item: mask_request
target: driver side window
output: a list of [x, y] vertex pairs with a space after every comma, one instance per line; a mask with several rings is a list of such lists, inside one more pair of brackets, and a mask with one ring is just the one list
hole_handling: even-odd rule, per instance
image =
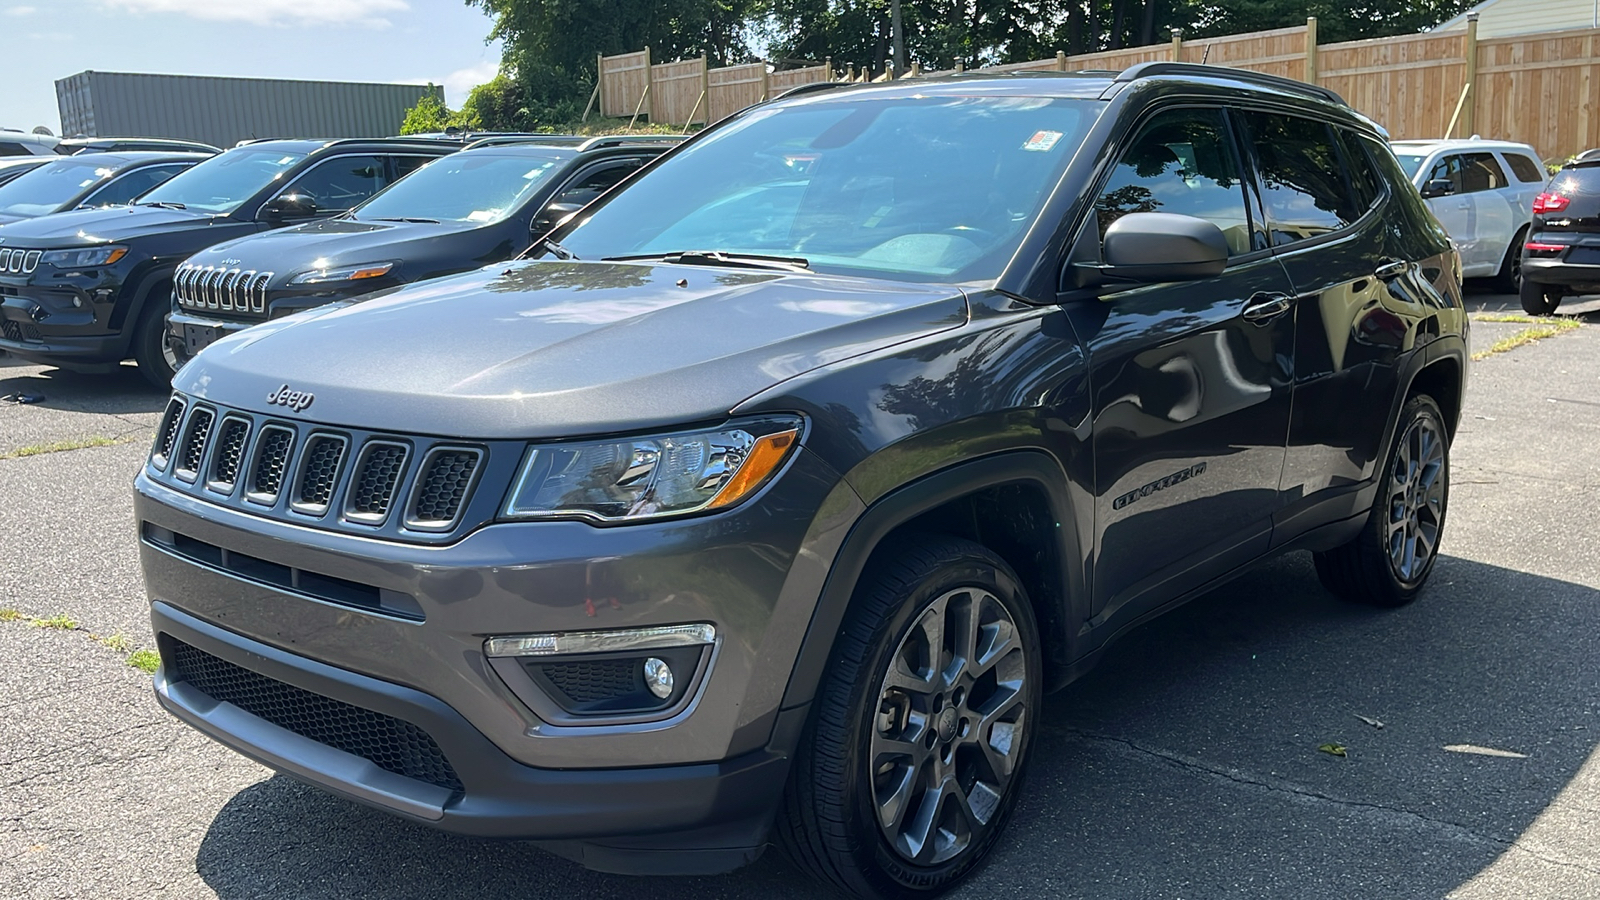
[[1216, 109], [1176, 109], [1158, 114], [1144, 124], [1119, 161], [1095, 205], [1100, 236], [1121, 216], [1136, 212], [1160, 212], [1187, 215], [1211, 221], [1222, 230], [1233, 256], [1251, 251], [1251, 232], [1238, 160], [1224, 116]]
[[347, 210], [373, 195], [385, 185], [384, 162], [379, 156], [336, 156], [313, 167], [286, 189], [283, 193], [304, 195], [314, 202], [319, 213], [327, 213]]

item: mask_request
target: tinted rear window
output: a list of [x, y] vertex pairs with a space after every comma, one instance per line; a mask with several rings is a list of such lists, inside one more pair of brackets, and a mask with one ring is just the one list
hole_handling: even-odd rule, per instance
[[1273, 245], [1283, 245], [1337, 231], [1353, 223], [1361, 211], [1347, 192], [1347, 184], [1341, 173], [1341, 159], [1335, 148], [1332, 130], [1326, 124], [1301, 117], [1271, 113], [1243, 112], [1255, 149]]
[[1527, 156], [1515, 153], [1506, 153], [1505, 157], [1517, 179], [1523, 182], [1540, 182], [1544, 180], [1543, 167]]

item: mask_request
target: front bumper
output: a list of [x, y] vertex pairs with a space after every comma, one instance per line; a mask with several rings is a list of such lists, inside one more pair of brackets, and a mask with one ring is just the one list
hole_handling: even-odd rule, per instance
[[[606, 871], [724, 872], [750, 861], [759, 853], [787, 773], [786, 753], [768, 747], [724, 761], [689, 765], [564, 771], [526, 766], [508, 757], [446, 704], [426, 693], [310, 660], [232, 633], [158, 600], [152, 607], [152, 620], [165, 661], [154, 682], [161, 705], [187, 723], [233, 749], [268, 766], [339, 795], [442, 829], [465, 834], [556, 841], [552, 849]], [[435, 740], [460, 777], [462, 789], [455, 791], [383, 770], [361, 757], [330, 747], [210, 697], [169, 672], [176, 641], [285, 685], [413, 724]], [[791, 743], [803, 722], [804, 707], [786, 712], [778, 732]]]
[[108, 333], [97, 317], [96, 306], [75, 292], [17, 292], [0, 298], [0, 349], [26, 361], [90, 372], [108, 371], [126, 357], [127, 337], [120, 333]]

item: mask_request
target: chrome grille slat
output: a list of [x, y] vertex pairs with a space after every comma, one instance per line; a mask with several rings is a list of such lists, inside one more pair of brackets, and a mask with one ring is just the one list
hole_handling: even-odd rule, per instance
[[39, 264], [43, 251], [37, 250], [28, 250], [24, 248], [0, 248], [0, 273], [15, 275], [30, 274], [36, 270]]
[[284, 426], [270, 425], [261, 429], [252, 461], [250, 482], [246, 494], [247, 498], [256, 503], [273, 506], [280, 495], [295, 440], [294, 431]]
[[248, 446], [251, 429], [251, 420], [231, 414], [224, 418], [218, 430], [217, 442], [206, 485], [211, 490], [225, 494], [232, 494], [242, 468], [244, 453]]
[[409, 448], [403, 444], [373, 439], [364, 446], [352, 474], [351, 485], [346, 502], [345, 515], [347, 519], [367, 524], [383, 524], [392, 508], [395, 493], [405, 473], [409, 457]]
[[186, 481], [194, 481], [198, 473], [216, 416], [215, 410], [206, 407], [196, 407], [189, 415], [182, 431], [182, 436], [178, 443], [173, 469], [177, 476]]
[[306, 441], [290, 506], [297, 512], [318, 516], [325, 514], [329, 508], [340, 478], [348, 441], [342, 436], [325, 433], [315, 433]]

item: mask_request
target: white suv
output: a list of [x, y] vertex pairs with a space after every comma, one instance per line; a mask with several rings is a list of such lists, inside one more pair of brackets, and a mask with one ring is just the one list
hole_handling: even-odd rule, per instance
[[1530, 145], [1474, 138], [1450, 140], [1411, 140], [1390, 142], [1394, 153], [1458, 248], [1465, 277], [1494, 277], [1500, 290], [1514, 294], [1519, 288], [1521, 248], [1531, 219], [1532, 203], [1548, 177], [1536, 151]]
[[50, 135], [28, 133], [12, 129], [0, 129], [0, 157], [19, 156], [57, 156], [56, 146], [61, 139]]

